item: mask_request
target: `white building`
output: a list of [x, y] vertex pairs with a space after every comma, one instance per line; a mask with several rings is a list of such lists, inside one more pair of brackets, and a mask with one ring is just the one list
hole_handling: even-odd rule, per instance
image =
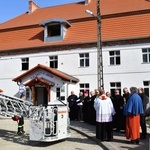
[[[90, 10], [96, 15], [96, 0], [85, 0], [85, 1], [63, 5], [44, 8], [39, 8], [34, 2], [29, 1], [30, 8], [28, 12], [1, 24], [0, 25], [0, 88], [4, 90], [4, 93], [16, 97], [19, 91], [19, 86], [15, 83], [21, 80], [27, 89], [27, 98], [31, 99], [33, 95], [31, 88], [32, 84], [26, 84], [32, 82], [37, 76], [44, 78], [48, 83], [47, 85], [53, 89], [52, 96], [50, 99], [55, 99], [58, 95], [66, 98], [73, 89], [78, 96], [79, 91], [87, 90], [92, 91], [97, 88], [97, 19], [86, 14], [85, 10]], [[136, 1], [128, 0], [116, 1], [112, 4], [111, 0], [101, 0], [102, 24], [103, 60], [104, 82], [104, 90], [113, 92], [114, 89], [118, 89], [122, 90], [125, 86], [128, 88], [132, 86], [141, 87], [145, 87], [145, 91], [149, 96], [150, 84], [150, 30], [149, 26], [150, 22], [150, 2], [141, 0]], [[34, 70], [33, 68], [38, 66], [39, 63], [43, 66], [50, 67], [62, 72], [61, 76], [52, 73], [58, 80], [51, 81], [54, 85], [50, 85], [49, 80], [44, 77], [44, 73], [42, 73], [38, 76], [38, 70]], [[41, 84], [41, 79], [39, 82], [34, 85], [36, 89], [35, 92], [38, 93], [38, 87], [46, 87], [45, 84]], [[66, 92], [59, 95], [56, 94], [58, 89]], [[62, 76], [67, 74], [68, 78], [62, 78]], [[51, 74], [51, 70], [50, 72], [46, 72], [46, 74]]]

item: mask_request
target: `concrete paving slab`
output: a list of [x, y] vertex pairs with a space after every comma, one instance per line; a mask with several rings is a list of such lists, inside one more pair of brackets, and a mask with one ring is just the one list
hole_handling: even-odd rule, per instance
[[90, 138], [91, 138], [105, 150], [135, 150], [133, 149], [138, 150], [150, 150], [150, 130], [147, 126], [148, 135], [147, 133], [147, 138], [144, 140], [140, 140], [140, 144], [136, 145], [138, 144], [130, 144], [130, 141], [126, 139], [125, 134], [124, 132], [120, 132], [114, 131], [113, 133], [114, 137], [113, 135], [113, 141], [106, 142], [106, 141], [101, 142], [98, 138], [97, 140], [95, 135], [96, 127], [93, 125], [91, 125], [87, 123], [76, 121], [71, 121], [70, 126], [70, 128], [75, 130], [89, 137]]

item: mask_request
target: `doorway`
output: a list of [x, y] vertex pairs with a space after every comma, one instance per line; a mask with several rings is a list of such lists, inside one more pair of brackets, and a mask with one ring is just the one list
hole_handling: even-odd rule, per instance
[[48, 94], [46, 88], [47, 87], [35, 87], [35, 98], [37, 101], [37, 105], [47, 106], [48, 104]]

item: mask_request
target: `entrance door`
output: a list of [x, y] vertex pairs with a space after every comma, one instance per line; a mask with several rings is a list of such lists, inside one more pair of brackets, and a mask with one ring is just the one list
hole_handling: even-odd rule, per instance
[[37, 101], [37, 105], [41, 105], [42, 103], [42, 106], [47, 106], [48, 104], [48, 96], [47, 91], [45, 87], [35, 87], [35, 97]]

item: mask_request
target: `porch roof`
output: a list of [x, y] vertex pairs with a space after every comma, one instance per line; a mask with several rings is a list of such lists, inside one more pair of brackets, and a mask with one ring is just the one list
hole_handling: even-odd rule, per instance
[[22, 79], [23, 78], [28, 75], [34, 72], [39, 69], [42, 69], [49, 72], [50, 73], [51, 73], [61, 78], [62, 79], [71, 83], [75, 83], [79, 82], [79, 79], [65, 73], [58, 70], [54, 68], [49, 67], [41, 64], [38, 64], [38, 65], [32, 68], [24, 73], [13, 79], [13, 81], [18, 82], [20, 82]]
[[0, 93], [3, 92], [2, 88], [1, 90], [0, 88]]
[[40, 84], [38, 85], [43, 84], [50, 86], [54, 86], [54, 83], [46, 80], [46, 79], [40, 77], [36, 77], [23, 85], [28, 86], [33, 86], [31, 85]]

